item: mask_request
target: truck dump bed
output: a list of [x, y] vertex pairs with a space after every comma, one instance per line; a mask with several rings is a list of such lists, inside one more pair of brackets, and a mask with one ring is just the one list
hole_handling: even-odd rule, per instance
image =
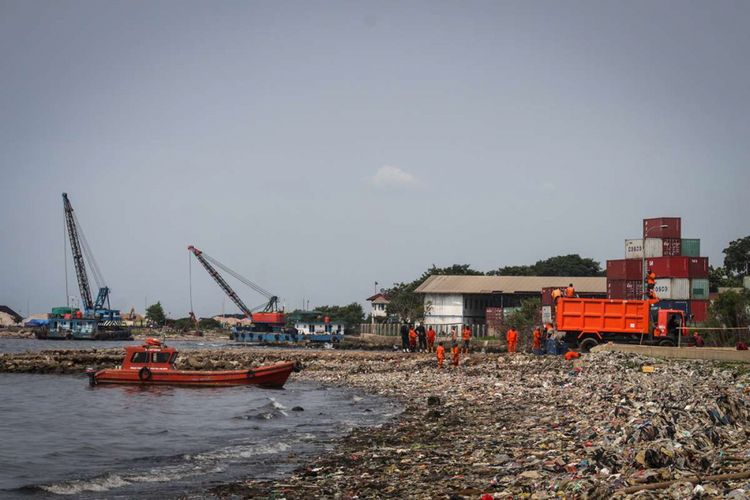
[[622, 333], [649, 334], [649, 312], [650, 306], [647, 301], [634, 300], [587, 299], [573, 298], [562, 298], [557, 301], [556, 312], [557, 329], [561, 331], [576, 332]]

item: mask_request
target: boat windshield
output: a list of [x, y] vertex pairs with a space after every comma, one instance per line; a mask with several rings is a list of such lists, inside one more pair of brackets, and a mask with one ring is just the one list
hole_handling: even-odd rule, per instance
[[168, 352], [153, 352], [152, 355], [152, 362], [155, 363], [167, 363], [170, 361], [170, 357], [172, 353]]
[[135, 352], [132, 357], [131, 360], [132, 363], [144, 363], [148, 362], [149, 355], [148, 357], [149, 353], [141, 351], [142, 352]]

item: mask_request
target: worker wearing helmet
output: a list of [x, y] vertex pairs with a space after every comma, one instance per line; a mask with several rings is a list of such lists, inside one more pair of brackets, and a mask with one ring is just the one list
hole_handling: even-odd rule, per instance
[[515, 353], [517, 345], [518, 334], [517, 330], [512, 326], [506, 333], [506, 339], [508, 347], [508, 353]]

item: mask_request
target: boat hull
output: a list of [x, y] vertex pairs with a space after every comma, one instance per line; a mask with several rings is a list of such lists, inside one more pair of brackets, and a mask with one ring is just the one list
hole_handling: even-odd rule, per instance
[[282, 388], [292, 372], [298, 368], [294, 362], [284, 362], [247, 370], [201, 371], [179, 370], [167, 370], [149, 367], [147, 372], [144, 368], [136, 369], [106, 369], [90, 374], [92, 385], [107, 384], [165, 385], [219, 387], [225, 386], [254, 385], [269, 388]]

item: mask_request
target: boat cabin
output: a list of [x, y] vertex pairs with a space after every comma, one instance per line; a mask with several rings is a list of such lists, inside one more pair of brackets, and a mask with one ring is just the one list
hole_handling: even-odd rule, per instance
[[168, 347], [160, 342], [159, 340], [150, 338], [141, 346], [129, 346], [124, 349], [126, 351], [122, 366], [122, 370], [140, 370], [146, 366], [151, 370], [175, 370], [174, 364], [178, 354], [175, 348]]

